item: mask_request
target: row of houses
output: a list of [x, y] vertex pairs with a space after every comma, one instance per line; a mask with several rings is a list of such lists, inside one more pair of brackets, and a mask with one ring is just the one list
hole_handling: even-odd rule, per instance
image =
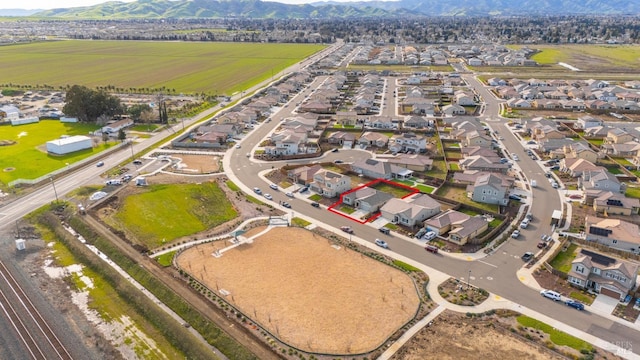
[[612, 85], [602, 80], [542, 80], [533, 78], [528, 80], [516, 79], [505, 80], [498, 78], [491, 78], [486, 81], [490, 86], [494, 86], [495, 93], [500, 97], [506, 100], [509, 107], [516, 108], [558, 109], [579, 110], [611, 110], [636, 111], [640, 110], [640, 91], [634, 88], [629, 88], [618, 85]]

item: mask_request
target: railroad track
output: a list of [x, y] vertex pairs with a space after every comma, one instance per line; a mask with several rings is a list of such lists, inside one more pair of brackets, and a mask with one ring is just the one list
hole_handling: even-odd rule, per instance
[[[32, 358], [37, 360], [41, 359], [46, 360], [50, 359], [73, 360], [66, 348], [52, 330], [18, 283], [4, 264], [0, 260], [0, 312], [4, 313], [28, 351]], [[44, 338], [46, 341], [40, 341]]]

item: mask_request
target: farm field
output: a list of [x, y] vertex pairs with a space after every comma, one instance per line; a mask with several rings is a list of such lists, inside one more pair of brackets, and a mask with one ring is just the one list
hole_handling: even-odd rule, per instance
[[247, 243], [224, 252], [221, 257], [215, 257], [211, 254], [225, 244], [214, 242], [196, 246], [182, 252], [177, 259], [177, 264], [214, 291], [223, 289], [228, 292], [226, 299], [287, 344], [309, 352], [337, 354], [357, 354], [375, 349], [416, 314], [420, 301], [411, 278], [402, 272], [349, 249], [333, 247], [330, 241], [305, 229], [277, 227]]
[[86, 135], [100, 127], [90, 124], [64, 123], [54, 120], [46, 120], [37, 123], [14, 126], [6, 125], [0, 126], [0, 141], [4, 140], [15, 141], [16, 144], [0, 146], [0, 180], [4, 185], [16, 179], [35, 179], [57, 169], [64, 168], [67, 163], [71, 164], [107, 149], [115, 143], [105, 144], [100, 140], [98, 145], [92, 149], [84, 150], [65, 155], [57, 156], [49, 155], [46, 151], [46, 142], [58, 138], [62, 135]]
[[180, 93], [233, 94], [271, 77], [285, 68], [322, 49], [325, 45], [287, 44], [266, 44], [174, 42], [110, 41], [83, 41], [70, 40], [6, 46], [0, 54], [0, 77], [5, 85], [11, 84], [48, 85], [57, 88], [77, 84], [94, 87], [111, 85], [121, 89], [164, 88]]
[[640, 73], [640, 64], [638, 60], [640, 57], [640, 46], [624, 45], [560, 45], [556, 46], [550, 45], [536, 45], [535, 48], [542, 51], [532, 56], [532, 59], [543, 65], [552, 65], [557, 66], [558, 62], [563, 62], [578, 68], [582, 71], [589, 72], [623, 73], [625, 72]]

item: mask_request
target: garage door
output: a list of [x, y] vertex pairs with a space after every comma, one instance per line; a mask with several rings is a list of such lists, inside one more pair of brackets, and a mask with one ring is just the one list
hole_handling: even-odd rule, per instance
[[619, 300], [621, 298], [621, 294], [617, 292], [607, 288], [601, 287], [600, 292], [600, 293], [608, 296]]

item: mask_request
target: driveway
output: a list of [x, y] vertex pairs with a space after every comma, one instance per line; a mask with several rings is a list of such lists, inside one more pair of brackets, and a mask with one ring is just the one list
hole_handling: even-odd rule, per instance
[[612, 313], [619, 301], [618, 300], [603, 294], [599, 294], [592, 303], [590, 307], [594, 312], [599, 312], [605, 314], [612, 314]]

